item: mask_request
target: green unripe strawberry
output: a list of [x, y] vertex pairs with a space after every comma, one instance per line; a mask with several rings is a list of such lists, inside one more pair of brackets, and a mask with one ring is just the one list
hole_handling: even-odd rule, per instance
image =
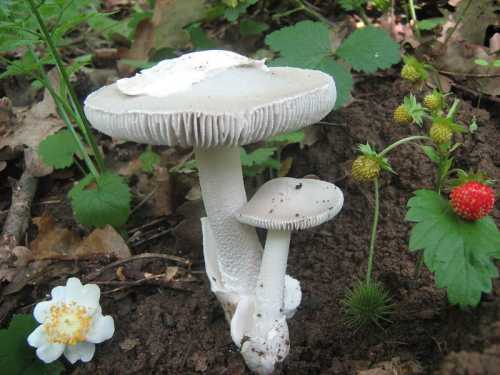
[[448, 143], [450, 142], [453, 134], [452, 130], [447, 124], [439, 122], [434, 122], [436, 123], [433, 123], [430, 129], [429, 134], [432, 140], [438, 145]]
[[380, 165], [377, 161], [370, 158], [364, 155], [357, 157], [354, 161], [352, 165], [351, 175], [355, 181], [362, 182], [367, 182], [372, 180], [379, 176], [380, 170]]
[[401, 77], [411, 82], [414, 82], [420, 79], [420, 75], [416, 68], [415, 67], [411, 65], [405, 64], [402, 69], [401, 72]]
[[428, 94], [424, 97], [423, 104], [427, 109], [434, 111], [441, 109], [443, 104], [443, 95], [438, 92], [434, 92], [430, 94]]
[[400, 104], [395, 110], [393, 114], [393, 118], [396, 123], [404, 125], [409, 124], [413, 121], [412, 117], [409, 113], [404, 104]]

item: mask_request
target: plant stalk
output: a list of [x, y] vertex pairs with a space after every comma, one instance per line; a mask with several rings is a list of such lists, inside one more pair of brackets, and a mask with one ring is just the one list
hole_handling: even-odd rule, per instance
[[369, 249], [368, 268], [367, 266], [366, 282], [368, 285], [371, 281], [371, 277], [372, 271], [375, 246], [379, 216], [379, 207], [380, 203], [379, 194], [379, 182], [377, 177], [373, 182], [374, 188], [375, 205], [373, 217]]
[[377, 155], [381, 156], [381, 157], [386, 155], [391, 151], [400, 145], [409, 142], [417, 140], [431, 140], [431, 138], [427, 136], [412, 136], [401, 139], [385, 148], [385, 149]]
[[415, 34], [419, 40], [421, 39], [421, 35], [416, 14], [415, 6], [414, 4], [414, 0], [409, 0], [408, 3], [409, 8], [411, 17], [413, 21], [414, 25]]
[[449, 41], [450, 40], [452, 35], [454, 34], [458, 27], [461, 23], [462, 22], [466, 12], [467, 12], [469, 8], [472, 3], [472, 0], [469, 0], [468, 2], [463, 9], [451, 31], [447, 35], [443, 44], [444, 44], [445, 47]]
[[105, 168], [102, 156], [95, 140], [90, 132], [90, 126], [87, 121], [82, 108], [79, 102], [76, 94], [70, 82], [70, 80], [61, 58], [46, 26], [37, 8], [32, 0], [26, 0], [37, 20], [41, 32], [54, 58], [62, 80], [67, 88], [72, 102], [81, 121], [77, 121], [78, 124], [86, 141], [91, 147], [95, 157], [97, 165], [99, 171], [104, 171]]

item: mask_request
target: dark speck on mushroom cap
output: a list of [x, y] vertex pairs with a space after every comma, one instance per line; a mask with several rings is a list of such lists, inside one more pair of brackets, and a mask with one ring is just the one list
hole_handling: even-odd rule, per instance
[[343, 204], [343, 192], [335, 185], [324, 181], [313, 179], [299, 179], [284, 177], [269, 181], [263, 185], [243, 208], [238, 211], [236, 217], [240, 222], [250, 225], [267, 229], [280, 230], [296, 230], [310, 228], [321, 224], [337, 215]]
[[229, 69], [194, 85], [188, 90], [174, 93], [165, 97], [154, 97], [146, 95], [128, 96], [119, 91], [115, 84], [106, 86], [89, 95], [85, 102], [85, 112], [91, 124], [100, 131], [115, 138], [151, 144], [190, 146], [205, 148], [221, 146], [232, 146], [252, 143], [279, 134], [297, 130], [320, 120], [333, 109], [336, 98], [336, 89], [332, 77], [320, 71], [285, 67], [272, 68], [268, 71], [246, 67], [238, 67]]

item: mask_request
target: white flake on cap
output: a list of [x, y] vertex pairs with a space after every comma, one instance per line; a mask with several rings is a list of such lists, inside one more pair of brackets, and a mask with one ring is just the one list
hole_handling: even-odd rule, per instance
[[214, 76], [226, 70], [236, 67], [251, 67], [267, 71], [268, 69], [265, 64], [265, 60], [255, 60], [238, 54], [233, 52], [221, 50], [208, 50], [205, 51], [189, 53], [177, 58], [162, 61], [151, 68], [143, 70], [133, 77], [121, 79], [117, 81], [117, 86], [120, 91], [127, 95], [147, 95], [155, 97], [164, 97], [174, 93], [188, 90], [194, 85], [204, 80]]
[[249, 202], [236, 214], [236, 218], [243, 223], [256, 227], [274, 230], [299, 230], [317, 226], [333, 218], [341, 210], [343, 203], [343, 195], [341, 191], [336, 185], [323, 181], [312, 179], [300, 179], [284, 177], [271, 180], [262, 185]]

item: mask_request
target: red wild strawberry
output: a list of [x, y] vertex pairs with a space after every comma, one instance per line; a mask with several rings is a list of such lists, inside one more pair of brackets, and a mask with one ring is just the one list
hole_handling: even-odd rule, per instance
[[470, 181], [454, 188], [453, 189], [450, 195], [451, 205], [455, 213], [466, 220], [473, 221], [480, 219], [489, 214], [494, 205], [495, 199], [495, 195], [493, 189], [487, 185], [474, 181]]

